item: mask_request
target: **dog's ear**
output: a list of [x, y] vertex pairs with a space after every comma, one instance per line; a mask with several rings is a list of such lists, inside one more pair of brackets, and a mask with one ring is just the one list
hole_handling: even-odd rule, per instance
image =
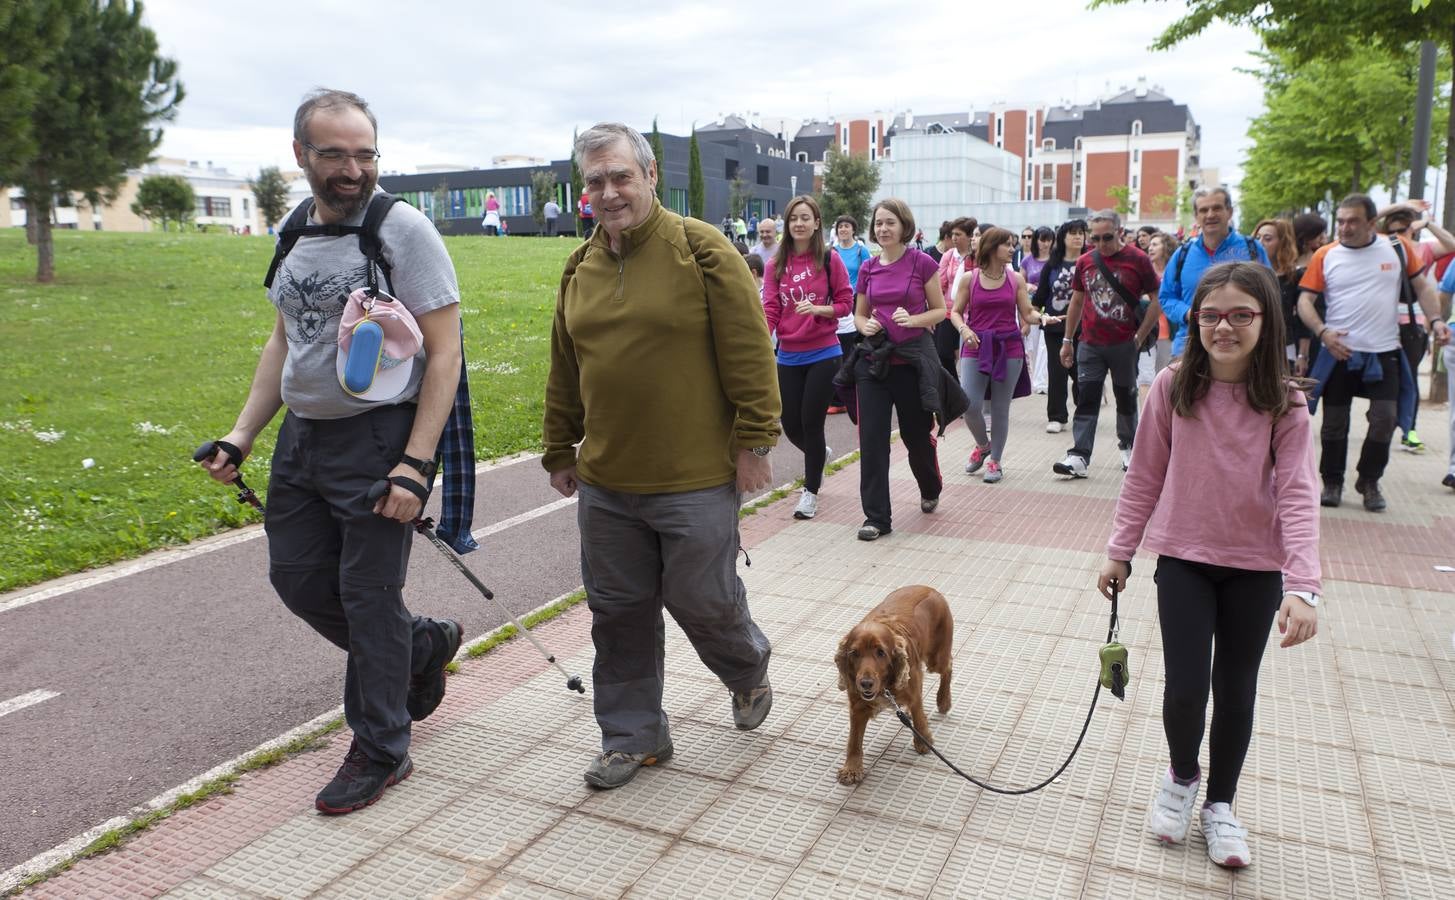
[[853, 680], [854, 674], [851, 669], [848, 657], [848, 652], [853, 631], [841, 639], [833, 658], [838, 671], [838, 677], [837, 686], [840, 691], [848, 691]]
[[894, 640], [894, 646], [892, 651], [891, 680], [894, 690], [898, 691], [907, 686], [910, 676], [910, 664], [907, 651], [907, 643], [904, 636], [896, 634]]

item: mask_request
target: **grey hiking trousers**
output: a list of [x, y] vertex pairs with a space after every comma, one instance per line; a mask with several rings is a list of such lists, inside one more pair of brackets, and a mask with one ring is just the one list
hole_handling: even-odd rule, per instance
[[[623, 493], [579, 482], [578, 514], [583, 580], [592, 617], [592, 634], [595, 651], [592, 693], [604, 751], [649, 752], [662, 748], [670, 739], [668, 719], [662, 707], [664, 680], [664, 606], [682, 629], [705, 665], [732, 691], [747, 692], [758, 685], [766, 673], [771, 650], [769, 641], [750, 616], [744, 586], [737, 573], [739, 495], [734, 484], [668, 495]], [[731, 702], [723, 696], [723, 716], [730, 716]]]

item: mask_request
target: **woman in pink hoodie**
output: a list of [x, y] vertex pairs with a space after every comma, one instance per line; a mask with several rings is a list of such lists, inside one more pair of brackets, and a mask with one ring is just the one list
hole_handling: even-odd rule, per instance
[[762, 300], [769, 331], [777, 333], [777, 368], [782, 405], [783, 434], [805, 455], [804, 487], [794, 517], [800, 519], [814, 518], [826, 459], [825, 422], [833, 391], [832, 381], [843, 353], [837, 334], [838, 318], [850, 312], [854, 296], [843, 261], [824, 244], [820, 207], [812, 197], [804, 195], [790, 201], [785, 211], [786, 236], [765, 268]]
[[1161, 712], [1170, 753], [1170, 767], [1160, 774], [1147, 829], [1167, 844], [1185, 841], [1203, 774], [1198, 764], [1209, 691], [1214, 701], [1206, 797], [1199, 819], [1210, 858], [1221, 866], [1236, 868], [1250, 864], [1247, 833], [1230, 808], [1251, 738], [1260, 662], [1275, 615], [1285, 649], [1315, 636], [1320, 587], [1319, 489], [1315, 474], [1310, 416], [1298, 385], [1290, 382], [1285, 352], [1280, 288], [1270, 269], [1255, 263], [1230, 263], [1209, 268], [1197, 286], [1189, 319], [1192, 329], [1182, 360], [1156, 374], [1144, 407], [1098, 586], [1105, 595], [1126, 584], [1137, 545], [1157, 554], [1155, 577], [1166, 677]]

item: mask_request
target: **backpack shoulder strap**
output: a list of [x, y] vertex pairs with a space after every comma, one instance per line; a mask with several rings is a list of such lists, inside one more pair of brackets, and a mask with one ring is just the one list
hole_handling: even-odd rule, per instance
[[278, 268], [284, 259], [308, 227], [308, 219], [312, 206], [312, 200], [305, 200], [292, 210], [279, 232], [274, 254], [263, 282], [265, 288], [271, 288]]
[[1408, 262], [1403, 241], [1396, 235], [1390, 235], [1390, 241], [1399, 261], [1400, 287], [1400, 302], [1407, 305], [1411, 323], [1416, 321], [1415, 305], [1416, 298], [1411, 279], [1407, 270]]
[[1247, 236], [1243, 236], [1250, 261], [1257, 262], [1259, 261], [1256, 247], [1253, 238]]
[[1181, 276], [1189, 251], [1189, 243], [1184, 243], [1179, 248], [1177, 252], [1177, 257], [1174, 270], [1174, 277], [1173, 281], [1177, 295], [1180, 299], [1182, 292], [1182, 283]]
[[389, 214], [396, 202], [402, 202], [403, 198], [386, 193], [379, 193], [372, 198], [366, 212], [358, 238], [361, 253], [369, 260], [368, 285], [371, 294], [377, 293], [377, 277], [375, 273], [376, 268], [383, 274], [386, 288], [392, 294], [392, 268], [385, 259], [380, 232], [384, 218]]

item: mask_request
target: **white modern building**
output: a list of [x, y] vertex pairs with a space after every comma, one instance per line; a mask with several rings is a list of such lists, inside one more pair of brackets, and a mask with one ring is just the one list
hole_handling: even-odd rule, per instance
[[968, 215], [978, 215], [988, 204], [1013, 203], [1020, 199], [1018, 191], [1020, 160], [1014, 155], [970, 134], [962, 133], [918, 133], [895, 136], [893, 157], [879, 160], [880, 186], [874, 197], [875, 202], [886, 197], [897, 197], [908, 204], [926, 238], [933, 241], [941, 222]]

